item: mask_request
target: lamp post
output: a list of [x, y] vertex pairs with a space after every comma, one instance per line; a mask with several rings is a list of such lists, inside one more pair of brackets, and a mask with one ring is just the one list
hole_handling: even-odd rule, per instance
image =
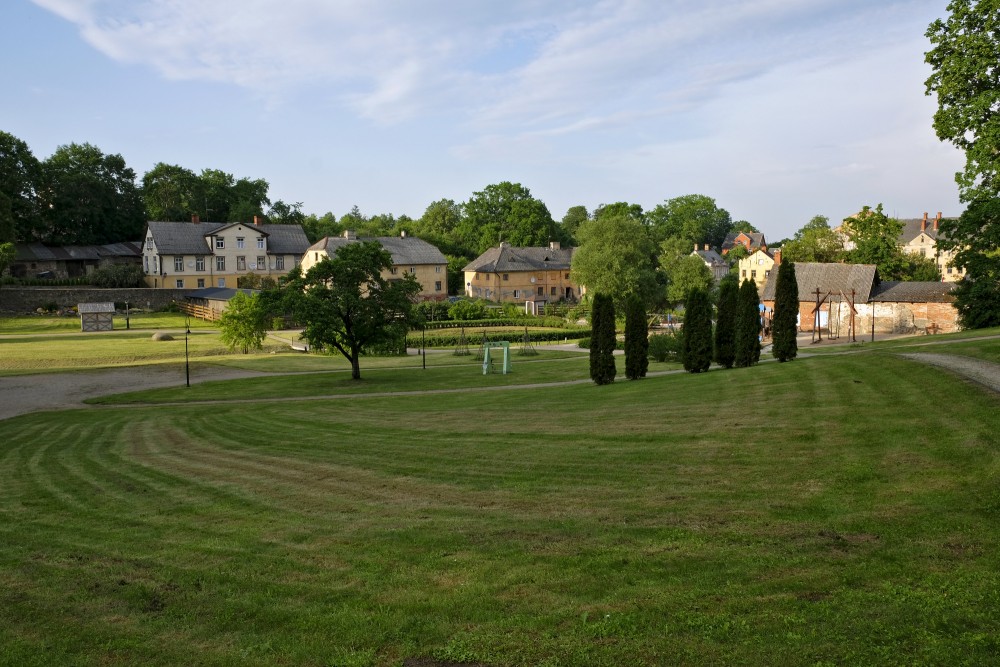
[[190, 332], [190, 317], [186, 315], [185, 340], [185, 364], [186, 382], [186, 386], [190, 387], [189, 353], [188, 340]]
[[426, 370], [426, 338], [425, 336], [426, 326], [425, 323], [422, 327], [422, 345], [421, 349], [422, 353], [422, 361], [423, 369]]

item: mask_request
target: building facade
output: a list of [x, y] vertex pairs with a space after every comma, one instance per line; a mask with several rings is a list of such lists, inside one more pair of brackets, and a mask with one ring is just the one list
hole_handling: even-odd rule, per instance
[[577, 301], [586, 289], [571, 278], [571, 261], [575, 248], [563, 249], [558, 242], [551, 242], [548, 247], [515, 248], [503, 241], [498, 247], [489, 249], [464, 268], [465, 284], [465, 293], [468, 297], [485, 299], [496, 302], [543, 303], [562, 301]]

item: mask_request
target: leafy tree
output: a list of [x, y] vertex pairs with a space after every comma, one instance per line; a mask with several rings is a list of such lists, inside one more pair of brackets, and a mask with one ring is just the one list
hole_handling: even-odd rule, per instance
[[486, 187], [473, 195], [462, 207], [463, 216], [457, 232], [464, 244], [478, 255], [503, 241], [519, 247], [546, 246], [550, 240], [562, 240], [561, 230], [556, 224], [544, 203], [532, 196], [529, 189], [517, 183], [503, 182]]
[[307, 214], [302, 223], [303, 229], [310, 243], [314, 243], [322, 238], [330, 236], [339, 236], [343, 231], [342, 226], [337, 223], [337, 219], [332, 212], [327, 212], [321, 216], [317, 216], [314, 214]]
[[841, 261], [844, 255], [842, 239], [831, 229], [827, 216], [816, 215], [805, 225], [795, 233], [794, 237], [781, 245], [782, 261], [831, 263]]
[[901, 271], [901, 280], [914, 281], [936, 282], [941, 281], [941, 273], [937, 263], [933, 258], [911, 253], [903, 252], [903, 265]]
[[735, 358], [736, 319], [737, 315], [739, 287], [737, 275], [730, 273], [721, 280], [719, 286], [714, 345], [715, 362], [727, 369], [733, 366]]
[[263, 215], [265, 210], [270, 204], [268, 196], [269, 184], [263, 179], [253, 179], [241, 178], [236, 180], [231, 189], [228, 215], [225, 221], [232, 222], [248, 222], [255, 216]]
[[756, 285], [753, 281], [748, 279], [742, 282], [739, 289], [738, 296], [736, 322], [736, 333], [734, 363], [735, 367], [748, 367], [754, 364], [759, 360], [760, 352], [760, 323], [759, 298]]
[[712, 313], [711, 303], [707, 291], [701, 288], [694, 288], [686, 295], [685, 304], [684, 325], [682, 329], [682, 359], [685, 370], [692, 373], [700, 373], [708, 370], [711, 364], [713, 350]]
[[266, 324], [268, 320], [268, 313], [259, 294], [253, 293], [237, 292], [229, 301], [219, 320], [220, 336], [221, 341], [231, 350], [240, 350], [243, 354], [247, 354], [252, 350], [260, 350], [263, 346], [263, 341], [266, 335]]
[[177, 165], [172, 165], [160, 162], [144, 175], [142, 181], [142, 195], [147, 218], [156, 221], [183, 221], [189, 219], [192, 214], [198, 210], [196, 198], [200, 188], [199, 178], [193, 171]]
[[145, 223], [145, 212], [134, 172], [126, 164], [121, 155], [106, 155], [91, 144], [71, 144], [59, 147], [43, 164], [41, 169], [42, 215], [43, 230], [38, 234], [38, 240], [60, 245], [79, 244], [83, 245], [111, 243], [141, 238]]
[[267, 213], [268, 222], [275, 224], [296, 224], [301, 225], [305, 222], [306, 217], [301, 210], [303, 203], [299, 202], [288, 204], [281, 200], [276, 200], [270, 207]]
[[14, 244], [10, 242], [0, 242], [0, 275], [4, 274], [3, 273], [16, 256], [16, 253]]
[[798, 286], [793, 262], [783, 260], [778, 268], [775, 289], [775, 302], [772, 326], [772, 352], [780, 363], [794, 359], [797, 355], [797, 317], [799, 310]]
[[726, 253], [725, 258], [731, 268], [738, 266], [739, 261], [749, 256], [750, 254], [749, 250], [741, 244], [736, 244]]
[[442, 199], [431, 203], [417, 222], [417, 233], [422, 237], [429, 237], [437, 239], [447, 239], [453, 243], [458, 239], [457, 234], [462, 218], [462, 206], [450, 199]]
[[275, 295], [265, 300], [273, 310], [273, 303], [280, 295], [283, 304], [305, 328], [302, 334], [315, 350], [334, 348], [352, 364], [352, 379], [360, 379], [360, 356], [367, 348], [388, 343], [405, 335], [414, 318], [412, 310], [413, 300], [420, 291], [420, 285], [412, 274], [406, 274], [400, 279], [389, 281], [381, 273], [392, 266], [391, 255], [376, 242], [358, 242], [342, 246], [333, 257], [327, 258], [312, 267], [304, 276], [300, 267], [295, 267], [282, 282]]
[[994, 1], [952, 0], [948, 5], [949, 16], [930, 25], [926, 34], [933, 46], [924, 59], [934, 70], [926, 82], [926, 94], [937, 94], [938, 109], [934, 117], [934, 129], [941, 140], [950, 142], [965, 152], [966, 162], [963, 171], [955, 175], [962, 201], [969, 205], [958, 220], [943, 220], [937, 242], [940, 248], [957, 251], [954, 264], [964, 267], [966, 275], [954, 292], [962, 326], [973, 328], [1000, 325], [1000, 159], [1000, 43], [1000, 14]]
[[616, 375], [616, 368], [613, 354], [616, 346], [614, 301], [610, 296], [602, 293], [595, 293], [592, 300], [591, 317], [590, 369], [591, 378], [596, 384], [601, 385], [612, 383]]
[[708, 292], [711, 288], [713, 281], [713, 275], [711, 271], [701, 258], [696, 255], [688, 254], [670, 265], [662, 264], [661, 269], [667, 277], [667, 287], [666, 294], [668, 302], [676, 304], [683, 300], [690, 291], [696, 288]]
[[748, 233], [760, 233], [759, 229], [749, 222], [745, 220], [740, 220], [733, 223], [730, 232], [735, 233], [743, 232]]
[[655, 247], [649, 238], [645, 227], [641, 222], [626, 216], [609, 216], [583, 222], [577, 233], [580, 244], [572, 258], [572, 274], [575, 281], [590, 291], [610, 295], [622, 308], [629, 295], [636, 294], [646, 303], [655, 302], [657, 286], [652, 259]]
[[886, 216], [880, 203], [874, 210], [865, 205], [857, 215], [844, 220], [844, 226], [850, 239], [856, 246], [846, 254], [851, 263], [876, 265], [881, 279], [894, 280], [902, 280], [904, 273], [904, 259], [903, 254], [897, 243], [902, 230], [902, 223], [896, 219]]
[[733, 223], [728, 211], [717, 207], [715, 200], [704, 195], [691, 194], [671, 199], [657, 206], [647, 214], [652, 236], [655, 242], [659, 243], [668, 238], [677, 237], [685, 239], [689, 244], [696, 243], [702, 244], [707, 243], [714, 247], [720, 247], [728, 234], [732, 231]]
[[585, 206], [574, 206], [569, 208], [560, 223], [564, 237], [571, 241], [575, 239], [576, 232], [583, 223], [589, 219], [589, 214]]
[[25, 142], [8, 133], [0, 131], [0, 242], [9, 241], [27, 241], [37, 239], [36, 228], [39, 224], [39, 212], [37, 196], [37, 190], [41, 174], [41, 166]]
[[625, 355], [626, 377], [631, 380], [639, 379], [646, 376], [649, 360], [648, 325], [644, 303], [637, 295], [633, 294], [626, 302], [625, 333]]
[[619, 217], [624, 216], [645, 224], [645, 215], [641, 205], [624, 202], [617, 202], [612, 204], [602, 204], [598, 206], [594, 213], [594, 219], [599, 220], [606, 218]]

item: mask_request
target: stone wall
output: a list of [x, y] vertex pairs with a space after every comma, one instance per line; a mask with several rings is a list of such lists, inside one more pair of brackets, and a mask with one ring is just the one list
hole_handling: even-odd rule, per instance
[[[856, 305], [857, 313], [854, 318], [857, 338], [871, 333], [873, 309], [876, 334], [904, 334], [925, 333], [929, 327], [935, 327], [938, 334], [959, 331], [957, 310], [951, 303], [926, 303], [872, 302]], [[822, 330], [824, 334], [836, 333], [845, 337], [850, 327], [850, 308], [846, 302], [832, 302], [822, 305]], [[815, 302], [801, 301], [799, 312], [799, 332], [813, 332]], [[764, 305], [773, 309], [773, 302], [767, 301]]]
[[158, 310], [168, 305], [174, 300], [183, 301], [183, 295], [191, 290], [134, 288], [130, 289], [104, 289], [89, 287], [24, 287], [2, 286], [0, 290], [0, 312], [11, 314], [35, 312], [38, 308], [54, 304], [61, 309], [75, 307], [80, 303], [107, 302], [128, 302], [131, 308]]

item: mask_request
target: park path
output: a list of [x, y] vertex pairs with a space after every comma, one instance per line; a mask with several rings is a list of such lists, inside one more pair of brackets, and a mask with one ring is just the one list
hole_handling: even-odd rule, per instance
[[926, 364], [946, 369], [954, 373], [988, 388], [995, 392], [1000, 393], [1000, 364], [981, 359], [950, 354], [921, 352], [902, 354], [900, 356]]

